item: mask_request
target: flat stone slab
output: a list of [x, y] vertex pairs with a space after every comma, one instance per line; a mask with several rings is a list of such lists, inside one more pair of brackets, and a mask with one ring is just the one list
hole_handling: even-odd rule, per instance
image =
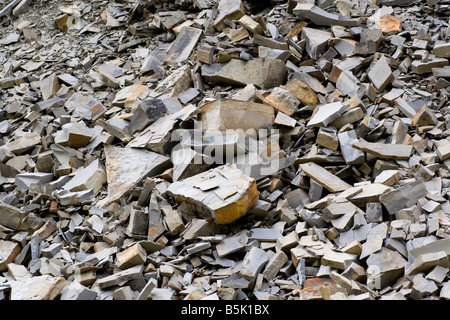
[[18, 208], [5, 203], [0, 201], [0, 225], [2, 225], [9, 228], [16, 229], [18, 228], [24, 218], [24, 217], [28, 215], [28, 213]]
[[269, 260], [267, 253], [263, 250], [257, 247], [252, 247], [247, 253], [243, 260], [242, 267], [239, 273], [240, 276], [252, 282], [258, 273], [260, 273]]
[[380, 289], [392, 284], [399, 278], [403, 275], [406, 261], [401, 255], [401, 254], [396, 251], [385, 248], [382, 248], [379, 252], [373, 253], [367, 258], [368, 272], [367, 284], [369, 288]]
[[244, 132], [249, 129], [257, 129], [268, 125], [272, 125], [274, 121], [274, 108], [268, 105], [260, 103], [234, 100], [233, 99], [221, 101], [217, 100], [213, 102], [204, 105], [201, 110], [199, 119], [202, 121], [202, 126], [204, 130], [214, 130], [224, 131], [228, 129], [242, 129]]
[[435, 59], [425, 62], [420, 61], [422, 60], [414, 60], [411, 64], [411, 68], [412, 72], [419, 74], [431, 73], [433, 70], [433, 68], [438, 68], [445, 67], [449, 65], [449, 63], [448, 59], [444, 58], [433, 58]]
[[96, 99], [92, 96], [86, 93], [78, 92], [74, 94], [65, 102], [64, 107], [71, 113], [73, 117], [80, 118], [87, 120], [96, 120], [108, 110]]
[[303, 27], [302, 29], [301, 38], [306, 40], [306, 45], [305, 49], [310, 57], [315, 60], [319, 59], [320, 57], [325, 51], [327, 47], [328, 41], [330, 39], [333, 37], [330, 32], [313, 28]]
[[53, 277], [49, 275], [43, 275], [16, 281], [11, 283], [11, 300], [54, 300], [61, 292], [68, 282], [62, 277]]
[[232, 222], [246, 214], [246, 212], [258, 201], [258, 192], [255, 179], [249, 177], [242, 173], [239, 169], [235, 169], [229, 165], [225, 165], [216, 168], [171, 184], [166, 192], [173, 197], [176, 202], [185, 204], [192, 208], [193, 211], [219, 224], [226, 224]]
[[0, 271], [5, 271], [7, 268], [8, 263], [12, 263], [21, 250], [21, 248], [19, 244], [15, 242], [9, 241], [0, 240]]
[[104, 165], [101, 161], [97, 159], [90, 164], [86, 167], [78, 171], [74, 177], [67, 183], [62, 187], [65, 190], [73, 192], [79, 191], [83, 191], [92, 189], [96, 195], [100, 190], [106, 181], [106, 174]]
[[321, 264], [333, 268], [341, 270], [345, 270], [352, 263], [356, 261], [358, 257], [357, 255], [348, 253], [340, 252], [332, 250], [326, 250], [324, 255], [321, 259]]
[[312, 116], [310, 120], [307, 124], [307, 127], [312, 127], [323, 126], [325, 127], [336, 119], [343, 114], [348, 107], [348, 105], [346, 105], [341, 102], [334, 102], [329, 104], [321, 105], [317, 106], [316, 112]]
[[279, 229], [271, 228], [254, 228], [249, 231], [251, 231], [250, 238], [256, 240], [260, 241], [273, 242], [277, 241], [278, 239], [282, 237], [282, 233]]
[[15, 154], [15, 155], [19, 155], [24, 153], [28, 151], [37, 145], [41, 143], [41, 137], [38, 132], [34, 131], [29, 133], [28, 133], [21, 137], [13, 141], [8, 142], [4, 146], [0, 147], [0, 150], [5, 149]]
[[192, 27], [188, 27], [184, 26], [181, 30], [174, 41], [166, 52], [164, 64], [171, 64], [183, 62], [187, 60], [198, 41], [203, 32], [203, 30]]
[[440, 44], [436, 45], [433, 47], [433, 51], [436, 57], [443, 58], [450, 58], [450, 44], [448, 43], [444, 43], [446, 44]]
[[337, 177], [333, 174], [327, 171], [327, 170], [313, 162], [306, 163], [300, 164], [300, 167], [306, 175], [318, 182], [321, 185], [328, 190], [333, 193], [343, 191], [352, 187], [350, 185], [341, 179]]
[[170, 159], [154, 152], [147, 150], [137, 149], [125, 147], [125, 148], [109, 145], [105, 147], [106, 160], [105, 162], [108, 190], [108, 198], [109, 202], [117, 201], [121, 197], [132, 187], [147, 177], [153, 176], [161, 173], [170, 166]]
[[238, 251], [244, 249], [248, 241], [248, 236], [244, 233], [240, 233], [240, 234], [230, 237], [220, 241], [216, 246], [217, 253], [219, 257], [223, 257], [227, 256], [227, 255]]
[[285, 83], [288, 71], [286, 65], [281, 60], [265, 58], [266, 59], [258, 59], [246, 61], [237, 59], [233, 59], [220, 69], [215, 75], [210, 78], [213, 83], [221, 83], [245, 86], [249, 84], [253, 84], [259, 88], [266, 89], [279, 86]]
[[390, 187], [383, 184], [377, 183], [371, 183], [373, 184], [361, 185], [361, 192], [355, 195], [348, 198], [354, 204], [359, 207], [365, 207], [367, 203], [374, 202], [378, 202], [381, 195], [391, 190]]
[[222, 30], [227, 26], [224, 22], [225, 19], [232, 20], [236, 19], [240, 19], [244, 15], [244, 11], [243, 4], [240, 0], [224, 0], [218, 2], [218, 15], [214, 21], [214, 25], [217, 30]]
[[410, 158], [413, 149], [412, 145], [394, 144], [373, 143], [369, 142], [357, 141], [352, 144], [353, 147], [357, 149], [371, 154], [378, 158], [383, 159], [406, 160]]
[[379, 91], [377, 92], [382, 92], [394, 79], [391, 69], [389, 65], [385, 56], [382, 56], [373, 66], [368, 73], [369, 80], [370, 79], [375, 87]]
[[198, 111], [195, 105], [188, 105], [177, 112], [168, 115], [155, 121], [144, 130], [134, 139], [127, 144], [126, 147], [137, 148], [145, 148], [157, 152], [161, 154], [166, 154], [164, 150], [164, 146], [170, 139], [170, 133], [174, 128], [175, 124], [180, 120], [185, 120], [191, 116]]
[[342, 26], [353, 27], [361, 25], [361, 18], [348, 18], [344, 16], [330, 13], [315, 5], [310, 3], [298, 3], [296, 7], [293, 9], [293, 13], [300, 18], [304, 19], [308, 19], [317, 25], [324, 26], [338, 25]]
[[410, 183], [391, 191], [387, 192], [380, 196], [380, 201], [386, 208], [391, 215], [396, 214], [399, 210], [413, 206], [420, 198], [424, 197], [427, 193], [425, 186], [423, 182], [418, 180], [414, 182]]

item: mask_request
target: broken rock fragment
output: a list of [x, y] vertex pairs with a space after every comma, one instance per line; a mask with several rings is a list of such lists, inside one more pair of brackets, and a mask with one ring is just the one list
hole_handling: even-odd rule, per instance
[[391, 215], [396, 214], [399, 210], [413, 206], [417, 201], [419, 199], [425, 196], [427, 191], [423, 182], [418, 180], [395, 189], [380, 196], [380, 201], [386, 208]]
[[172, 196], [177, 203], [183, 203], [190, 207], [196, 213], [219, 224], [228, 224], [243, 216], [258, 200], [258, 192], [256, 188], [256, 183], [254, 179], [246, 176], [238, 169], [234, 169], [229, 165], [225, 165], [219, 167], [180, 181], [171, 184], [167, 190], [167, 193]]
[[322, 54], [326, 51], [328, 40], [332, 38], [332, 34], [329, 32], [321, 29], [317, 29], [306, 27], [302, 29], [301, 37], [306, 40], [306, 50], [308, 54], [311, 58], [316, 60], [319, 59]]
[[263, 89], [273, 88], [284, 84], [288, 73], [286, 65], [281, 60], [265, 58], [266, 59], [258, 59], [246, 61], [237, 59], [233, 59], [224, 66], [209, 79], [216, 83], [223, 83], [244, 86], [251, 84]]
[[202, 34], [202, 30], [197, 28], [189, 27], [183, 27], [175, 40], [170, 47], [166, 53], [165, 60], [165, 64], [170, 64], [182, 62], [188, 59], [197, 42]]
[[106, 112], [106, 108], [96, 99], [90, 94], [81, 92], [77, 92], [70, 97], [65, 103], [64, 106], [73, 117], [77, 118], [81, 118], [87, 120], [96, 120], [100, 117]]
[[274, 118], [274, 110], [272, 107], [265, 104], [253, 102], [247, 102], [235, 100], [229, 100], [221, 101], [217, 100], [203, 106], [198, 118], [202, 123], [203, 130], [216, 131], [214, 130], [224, 131], [228, 129], [241, 129], [245, 132], [249, 129], [258, 129], [273, 124]]
[[275, 87], [272, 91], [264, 100], [266, 102], [271, 105], [276, 109], [284, 113], [289, 116], [292, 116], [296, 112], [300, 102], [292, 93], [287, 90], [280, 87]]
[[28, 213], [16, 207], [0, 201], [0, 225], [2, 225], [8, 228], [17, 229], [20, 225], [22, 221], [24, 218]]
[[299, 17], [305, 19], [305, 18], [311, 20], [314, 24], [324, 26], [337, 25], [351, 27], [359, 26], [361, 23], [361, 18], [356, 19], [348, 18], [347, 17], [330, 13], [315, 5], [310, 3], [298, 3], [296, 7], [293, 9], [293, 13]]
[[20, 245], [16, 242], [0, 240], [0, 271], [4, 271], [7, 269], [7, 265], [13, 262], [16, 257], [19, 253], [21, 249]]
[[5, 144], [4, 146], [0, 147], [0, 150], [5, 149], [15, 154], [15, 155], [19, 155], [24, 153], [28, 151], [37, 145], [41, 143], [41, 138], [38, 132], [34, 131], [29, 133], [28, 133], [23, 136], [16, 139]]
[[293, 94], [303, 105], [317, 105], [319, 102], [319, 100], [316, 93], [306, 84], [299, 80], [295, 78], [291, 79], [286, 85], [280, 87], [287, 90]]
[[340, 102], [336, 102], [317, 106], [316, 111], [313, 115], [310, 120], [307, 124], [307, 127], [326, 126], [330, 123], [335, 120], [344, 113], [348, 106]]
[[96, 195], [103, 186], [106, 181], [106, 174], [104, 166], [101, 162], [97, 159], [90, 164], [86, 167], [78, 171], [74, 177], [67, 183], [63, 187], [64, 190], [71, 191], [83, 191], [92, 189]]
[[105, 149], [106, 159], [105, 163], [108, 188], [108, 201], [111, 202], [116, 201], [133, 186], [147, 177], [161, 173], [168, 168], [170, 161], [167, 157], [157, 154], [151, 151], [131, 148], [124, 148], [113, 146], [107, 146]]
[[325, 188], [331, 192], [337, 192], [344, 191], [351, 187], [349, 184], [332, 174], [322, 167], [313, 162], [308, 162], [310, 163], [305, 163], [300, 165], [300, 167], [306, 175], [315, 180]]
[[377, 90], [381, 92], [393, 81], [394, 77], [392, 73], [389, 65], [385, 56], [383, 55], [373, 66], [368, 72], [368, 76]]
[[55, 277], [48, 275], [43, 275], [35, 277], [28, 278], [17, 281], [11, 283], [11, 300], [54, 300], [61, 292], [65, 286], [67, 282], [63, 277]]
[[241, 0], [225, 0], [220, 2], [219, 0], [217, 10], [218, 8], [218, 14], [214, 22], [214, 27], [220, 31], [224, 29], [226, 25], [224, 22], [226, 20], [237, 20], [244, 16], [244, 11], [243, 4]]
[[128, 126], [128, 131], [132, 134], [145, 128], [152, 123], [162, 117], [169, 113], [165, 104], [161, 99], [149, 99], [141, 102], [134, 111], [133, 115]]
[[388, 144], [374, 143], [367, 142], [357, 141], [352, 144], [353, 147], [357, 149], [371, 154], [378, 158], [383, 159], [390, 159], [407, 160], [411, 157], [412, 147], [411, 145]]

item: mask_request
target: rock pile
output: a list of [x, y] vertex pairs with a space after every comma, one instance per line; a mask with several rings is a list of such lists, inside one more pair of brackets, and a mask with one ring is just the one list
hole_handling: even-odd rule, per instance
[[450, 51], [449, 0], [384, 0], [294, 1], [209, 0], [45, 1], [0, 1], [0, 235], [0, 300], [36, 299], [41, 300], [233, 300], [356, 299], [361, 300], [450, 299], [449, 257], [450, 253], [450, 112]]

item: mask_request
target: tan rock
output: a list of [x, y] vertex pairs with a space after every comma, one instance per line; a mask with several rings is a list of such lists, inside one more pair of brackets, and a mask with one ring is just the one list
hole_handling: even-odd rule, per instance
[[217, 130], [224, 131], [228, 129], [241, 129], [245, 131], [249, 129], [257, 129], [268, 125], [272, 125], [274, 121], [274, 109], [270, 106], [259, 103], [234, 100], [226, 100], [222, 101], [214, 101], [203, 106], [199, 115], [199, 118], [202, 122], [202, 126], [204, 130]]
[[12, 263], [21, 250], [21, 248], [19, 244], [15, 242], [9, 241], [0, 240], [0, 271], [5, 271], [7, 268], [8, 263]]
[[289, 116], [291, 116], [297, 111], [299, 104], [300, 106], [300, 101], [296, 98], [294, 94], [293, 94], [287, 90], [280, 87], [277, 87], [272, 90], [272, 92], [263, 100], [267, 103], [271, 105], [276, 109], [284, 113]]
[[203, 31], [199, 29], [192, 27], [183, 27], [177, 36], [175, 40], [171, 45], [167, 51], [165, 57], [164, 64], [173, 64], [183, 62], [187, 60], [198, 41]]
[[371, 154], [378, 158], [383, 159], [408, 160], [410, 157], [412, 150], [412, 145], [394, 144], [373, 143], [369, 142], [357, 141], [352, 144], [353, 147], [357, 149]]
[[92, 189], [95, 194], [99, 192], [103, 186], [106, 181], [106, 172], [103, 164], [97, 159], [90, 164], [86, 167], [78, 171], [74, 177], [66, 184], [63, 187], [64, 190], [72, 191], [73, 192], [78, 191], [82, 191]]
[[249, 16], [247, 15], [243, 15], [238, 21], [239, 24], [243, 27], [249, 31], [253, 34], [258, 34], [263, 35], [264, 33], [264, 31], [260, 24], [258, 23]]
[[146, 252], [144, 248], [138, 243], [117, 254], [117, 258], [118, 266], [121, 269], [127, 269], [134, 266], [144, 264], [146, 260]]
[[432, 125], [436, 124], [437, 120], [436, 116], [433, 111], [429, 109], [426, 105], [423, 105], [421, 109], [417, 112], [411, 120], [411, 125], [416, 126], [421, 126]]
[[13, 282], [11, 285], [11, 300], [53, 300], [61, 293], [62, 289], [66, 286], [67, 282], [63, 277], [53, 277], [49, 275], [44, 275], [35, 277], [23, 279], [19, 281]]
[[359, 193], [353, 196], [348, 198], [352, 203], [359, 207], [365, 207], [367, 203], [374, 202], [378, 202], [381, 195], [390, 191], [392, 189], [388, 186], [383, 184], [377, 183], [370, 184], [359, 186], [363, 189]]
[[439, 140], [435, 143], [437, 150], [436, 148], [436, 153], [437, 153], [441, 161], [444, 161], [450, 158], [450, 141], [446, 139], [441, 139], [443, 140]]
[[280, 87], [289, 91], [294, 94], [297, 99], [304, 105], [317, 105], [319, 102], [319, 100], [316, 93], [306, 84], [299, 80], [294, 78], [285, 85]]
[[443, 44], [435, 45], [433, 48], [433, 52], [434, 52], [436, 57], [449, 58], [450, 58], [450, 44], [448, 43]]
[[321, 129], [320, 127], [318, 134], [317, 133], [316, 143], [319, 145], [329, 149], [335, 151], [338, 149], [339, 145], [339, 140], [336, 131], [328, 128], [322, 127]]
[[19, 155], [28, 151], [37, 145], [41, 143], [41, 137], [38, 132], [34, 131], [29, 133], [28, 133], [21, 137], [13, 141], [8, 142], [8, 143], [1, 147], [0, 146], [0, 150], [4, 148], [13, 153], [16, 155]]
[[351, 185], [342, 180], [322, 167], [313, 162], [306, 163], [300, 164], [300, 167], [306, 175], [318, 182], [318, 183], [331, 192], [339, 192], [351, 188]]
[[209, 64], [213, 63], [214, 51], [214, 47], [203, 45], [201, 46], [199, 46], [197, 52], [197, 57], [198, 61], [204, 63]]
[[400, 178], [400, 174], [398, 170], [387, 170], [383, 171], [375, 178], [374, 183], [379, 183], [383, 184], [387, 186], [391, 186], [397, 182]]
[[63, 14], [61, 15], [56, 17], [54, 20], [59, 29], [63, 32], [65, 32], [67, 31], [69, 27], [68, 28], [69, 15], [65, 14]]
[[401, 27], [402, 19], [394, 17], [393, 15], [385, 15], [378, 19], [377, 21], [383, 33], [396, 33], [401, 31]]
[[281, 85], [285, 82], [288, 72], [286, 65], [281, 60], [265, 58], [266, 59], [258, 59], [246, 61], [237, 59], [233, 59], [224, 66], [215, 74], [210, 78], [213, 83], [223, 83], [244, 86], [251, 84], [263, 89], [269, 89]]
[[219, 224], [227, 224], [236, 220], [246, 214], [247, 210], [251, 208], [258, 200], [258, 192], [255, 179], [249, 177], [243, 174], [240, 170], [232, 168], [230, 165], [224, 165], [186, 179], [171, 184], [167, 190], [167, 194], [174, 198], [177, 203], [190, 207], [195, 212]]

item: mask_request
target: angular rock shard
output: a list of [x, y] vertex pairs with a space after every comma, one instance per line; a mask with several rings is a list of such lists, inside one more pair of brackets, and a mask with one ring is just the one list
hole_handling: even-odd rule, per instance
[[396, 214], [399, 210], [410, 207], [416, 204], [419, 199], [425, 196], [427, 192], [425, 186], [423, 182], [419, 180], [407, 184], [392, 191], [386, 193], [380, 196], [380, 201], [386, 208], [391, 215]]
[[49, 275], [43, 275], [35, 277], [23, 279], [22, 280], [11, 283], [11, 300], [54, 300], [61, 292], [68, 282], [62, 277], [53, 277]]
[[101, 162], [97, 159], [90, 164], [86, 167], [77, 172], [75, 176], [66, 184], [65, 184], [62, 189], [73, 192], [78, 191], [83, 191], [92, 189], [96, 195], [100, 190], [106, 181], [106, 174], [104, 166]]
[[326, 26], [337, 25], [351, 27], [359, 26], [362, 22], [362, 18], [347, 18], [347, 17], [330, 13], [315, 5], [310, 3], [298, 3], [296, 7], [293, 9], [293, 13], [299, 17], [303, 19], [308, 19], [317, 25], [322, 26]]
[[146, 148], [152, 150], [161, 154], [165, 154], [164, 147], [170, 139], [170, 133], [174, 128], [175, 124], [179, 121], [183, 121], [189, 118], [198, 111], [195, 105], [188, 105], [178, 112], [171, 114], [159, 119], [150, 125], [143, 131], [133, 140], [126, 147], [137, 148]]
[[229, 100], [221, 101], [217, 100], [203, 106], [198, 118], [202, 123], [203, 130], [217, 131], [215, 130], [223, 131], [230, 129], [242, 129], [244, 132], [249, 129], [258, 129], [273, 124], [274, 118], [274, 109], [270, 106], [261, 103], [249, 102], [234, 100]]
[[305, 83], [295, 78], [293, 78], [293, 79], [283, 86], [280, 87], [289, 91], [304, 105], [315, 105], [319, 104], [319, 100], [316, 93]]
[[379, 93], [381, 92], [393, 81], [394, 77], [390, 67], [384, 54], [373, 66], [369, 71], [368, 76]]
[[165, 57], [164, 64], [171, 64], [183, 62], [188, 59], [191, 53], [198, 41], [203, 32], [201, 29], [190, 27], [183, 27], [175, 40], [167, 51]]
[[77, 92], [70, 97], [65, 103], [64, 106], [73, 117], [77, 118], [81, 118], [85, 120], [91, 120], [95, 121], [100, 117], [106, 112], [106, 108], [96, 99], [92, 96], [87, 93]]
[[170, 159], [166, 157], [150, 151], [130, 148], [124, 148], [110, 145], [105, 147], [105, 151], [106, 159], [105, 163], [108, 188], [108, 202], [116, 201], [126, 193], [132, 187], [147, 177], [153, 176], [161, 173], [170, 166]]
[[353, 142], [352, 146], [357, 149], [371, 154], [376, 157], [382, 159], [408, 160], [410, 157], [413, 149], [412, 145], [394, 144], [370, 143], [372, 142], [355, 141], [357, 142]]
[[321, 105], [317, 106], [316, 111], [312, 116], [310, 120], [307, 124], [307, 127], [326, 126], [330, 123], [335, 120], [344, 113], [348, 106], [340, 102], [334, 102], [329, 104]]
[[306, 50], [308, 54], [311, 58], [316, 60], [320, 58], [320, 57], [325, 51], [327, 47], [328, 41], [332, 38], [332, 34], [330, 32], [312, 28], [304, 27], [302, 30], [301, 37], [306, 40]]
[[[244, 175], [240, 170], [232, 168], [230, 165], [224, 165], [175, 183], [171, 184], [166, 192], [179, 204], [183, 203], [189, 207], [200, 216], [211, 220], [218, 224], [227, 224], [232, 222], [243, 216], [258, 200], [258, 193], [255, 180]], [[205, 188], [206, 184], [209, 187]]]
[[306, 175], [318, 182], [318, 183], [331, 192], [337, 192], [344, 191], [352, 187], [349, 184], [337, 177], [322, 167], [313, 162], [306, 163], [300, 164], [300, 167]]
[[258, 87], [264, 89], [272, 88], [284, 84], [288, 71], [286, 65], [281, 60], [265, 58], [266, 59], [258, 59], [246, 61], [237, 59], [233, 59], [224, 66], [210, 78], [212, 82], [219, 83], [233, 84], [236, 85], [245, 86], [249, 84], [253, 84]]
[[9, 241], [0, 240], [0, 271], [5, 271], [7, 268], [8, 264], [12, 263], [21, 250], [21, 248], [19, 244], [15, 242]]
[[20, 225], [22, 221], [28, 213], [20, 209], [3, 202], [0, 201], [0, 225], [2, 225], [8, 228], [17, 229]]

